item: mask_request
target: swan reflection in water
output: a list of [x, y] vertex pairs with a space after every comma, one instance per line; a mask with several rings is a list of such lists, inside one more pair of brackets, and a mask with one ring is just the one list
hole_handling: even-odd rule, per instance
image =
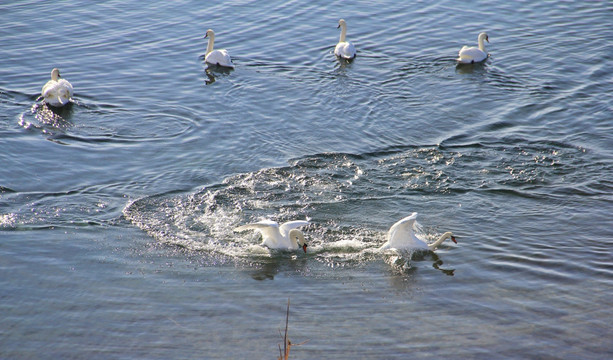
[[274, 280], [275, 276], [281, 272], [297, 272], [302, 273], [306, 272], [308, 261], [306, 257], [302, 256], [298, 256], [290, 254], [286, 251], [276, 250], [271, 250], [271, 257], [257, 263], [256, 269], [251, 272], [251, 277], [255, 280], [263, 281], [264, 280]]
[[404, 274], [410, 274], [416, 272], [418, 268], [413, 265], [414, 262], [424, 261], [427, 259], [432, 259], [432, 267], [437, 270], [448, 276], [454, 276], [455, 269], [446, 269], [442, 268], [443, 262], [439, 255], [432, 251], [424, 251], [420, 250], [414, 251], [402, 251], [395, 255], [391, 255], [386, 260], [394, 270]]
[[205, 77], [206, 75], [205, 83], [206, 85], [210, 85], [214, 83], [219, 75], [229, 75], [233, 68], [229, 68], [215, 65], [207, 64], [207, 66], [205, 69]]

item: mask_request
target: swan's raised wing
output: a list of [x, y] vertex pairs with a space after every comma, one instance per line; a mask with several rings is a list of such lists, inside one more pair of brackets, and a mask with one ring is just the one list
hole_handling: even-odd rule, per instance
[[285, 236], [293, 229], [295, 229], [304, 226], [309, 225], [309, 222], [304, 220], [297, 220], [295, 221], [291, 221], [283, 223], [279, 228], [280, 231], [283, 236]]
[[247, 230], [256, 230], [260, 232], [264, 238], [276, 238], [279, 231], [279, 225], [275, 221], [269, 220], [261, 220], [259, 222], [240, 226], [234, 229], [235, 232], [241, 232]]
[[413, 241], [414, 233], [414, 229], [416, 221], [417, 216], [417, 212], [415, 212], [410, 215], [400, 220], [393, 225], [388, 232], [388, 241], [387, 246], [393, 248], [403, 248], [412, 246], [411, 244]]
[[412, 232], [415, 224], [418, 213], [417, 212], [413, 212], [412, 214], [400, 220], [393, 225], [392, 226], [389, 231], [390, 234], [395, 232], [398, 231], [406, 231], [406, 229], [410, 230]]

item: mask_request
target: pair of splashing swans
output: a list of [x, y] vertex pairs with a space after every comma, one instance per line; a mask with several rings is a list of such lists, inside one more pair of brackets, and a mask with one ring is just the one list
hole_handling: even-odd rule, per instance
[[471, 47], [463, 46], [459, 52], [459, 56], [457, 60], [459, 64], [472, 64], [482, 62], [488, 58], [488, 54], [486, 51], [484, 44], [484, 40], [489, 43], [488, 35], [484, 31], [478, 35], [478, 47]]
[[[300, 220], [287, 222], [281, 225], [271, 220], [262, 220], [260, 222], [241, 226], [234, 229], [234, 231], [239, 232], [247, 230], [255, 230], [260, 232], [263, 238], [262, 245], [272, 249], [287, 250], [295, 250], [302, 248], [305, 253], [307, 252], [307, 245], [303, 234], [298, 228], [304, 226], [309, 225], [309, 222]], [[384, 251], [389, 249], [404, 250], [426, 250], [433, 251], [448, 238], [457, 244], [455, 237], [451, 232], [445, 232], [435, 243], [429, 244], [416, 236], [414, 230], [417, 214], [415, 211], [409, 216], [404, 218], [393, 225], [388, 232], [387, 238], [387, 242], [379, 248], [379, 251]]]
[[51, 79], [43, 87], [41, 93], [46, 104], [56, 107], [61, 107], [69, 103], [73, 95], [73, 86], [66, 80], [61, 78], [60, 73], [58, 68], [54, 68], [51, 72]]

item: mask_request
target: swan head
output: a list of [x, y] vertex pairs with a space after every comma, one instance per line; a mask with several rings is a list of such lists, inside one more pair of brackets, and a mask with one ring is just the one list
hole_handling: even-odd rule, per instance
[[57, 81], [60, 77], [60, 73], [58, 68], [54, 68], [51, 72], [51, 79], [55, 81]]
[[442, 237], [446, 239], [446, 238], [450, 238], [452, 242], [453, 241], [456, 245], [457, 243], [457, 241], [455, 237], [452, 233], [453, 232], [447, 232], [443, 234]]
[[214, 32], [212, 29], [208, 29], [205, 34], [204, 38], [210, 37], [214, 38], [215, 33]]
[[344, 19], [340, 19], [337, 28], [346, 27], [346, 23]]
[[297, 247], [301, 247], [306, 254], [307, 250], [307, 245], [303, 234], [300, 230], [296, 229], [292, 229], [289, 233], [290, 241], [291, 239], [292, 243], [296, 242]]
[[478, 41], [481, 42], [483, 42], [483, 40], [487, 41], [489, 44], [489, 41], [488, 34], [484, 32], [481, 32], [478, 37]]

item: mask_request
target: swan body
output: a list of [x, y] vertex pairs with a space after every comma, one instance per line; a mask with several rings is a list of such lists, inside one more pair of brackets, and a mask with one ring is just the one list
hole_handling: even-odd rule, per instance
[[340, 19], [339, 24], [337, 28], [341, 28], [341, 32], [340, 36], [339, 41], [335, 48], [334, 53], [337, 56], [348, 60], [352, 59], [356, 57], [356, 50], [353, 44], [345, 39], [346, 37], [347, 26], [344, 19]]
[[226, 49], [213, 50], [214, 46], [215, 35], [213, 29], [208, 29], [204, 38], [208, 38], [208, 42], [205, 57], [205, 62], [214, 65], [226, 67], [233, 68], [235, 67], [231, 60], [231, 58]]
[[488, 58], [488, 54], [485, 49], [484, 40], [489, 43], [488, 35], [484, 31], [478, 35], [478, 48], [474, 47], [470, 47], [464, 46], [459, 52], [458, 62], [464, 64], [469, 64], [481, 62]]
[[455, 243], [458, 243], [451, 232], [444, 233], [438, 240], [431, 244], [426, 243], [425, 241], [417, 237], [414, 230], [417, 215], [416, 211], [409, 216], [402, 219], [395, 223], [389, 230], [387, 235], [388, 239], [386, 243], [378, 249], [382, 251], [389, 249], [406, 250], [411, 250], [415, 249], [422, 250], [428, 250], [432, 251], [438, 247], [444, 241], [449, 238]]
[[246, 230], [256, 230], [260, 232], [263, 239], [262, 244], [270, 249], [297, 250], [300, 246], [306, 254], [307, 245], [302, 232], [296, 228], [308, 225], [310, 222], [299, 220], [286, 222], [281, 225], [274, 221], [270, 220], [263, 220], [256, 223], [244, 225], [235, 228], [234, 231], [239, 232]]
[[73, 94], [73, 88], [71, 84], [66, 80], [60, 77], [59, 69], [55, 68], [51, 71], [51, 79], [44, 85], [40, 94], [44, 97], [44, 101], [48, 104], [55, 107], [61, 107], [70, 102]]

